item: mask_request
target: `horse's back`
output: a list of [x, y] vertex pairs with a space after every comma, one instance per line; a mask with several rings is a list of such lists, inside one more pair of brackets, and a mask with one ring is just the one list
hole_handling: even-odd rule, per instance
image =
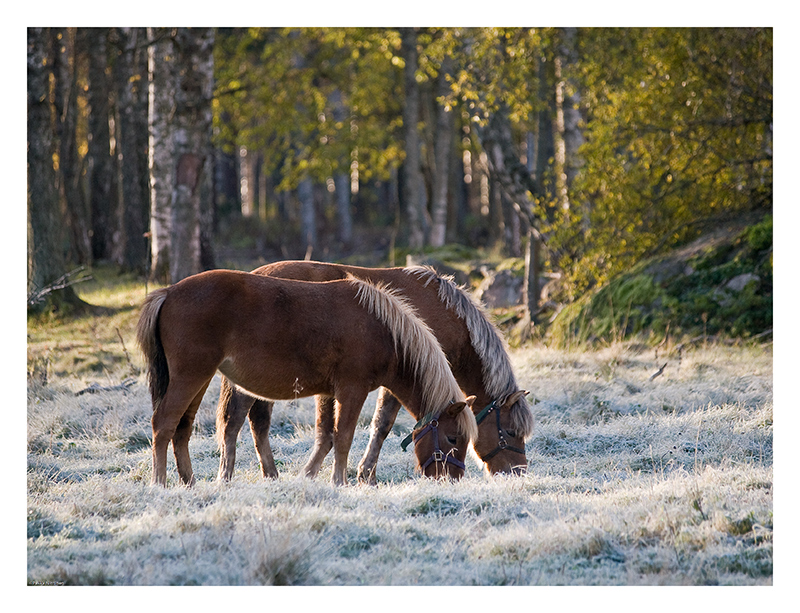
[[177, 348], [172, 354], [207, 355], [218, 361], [218, 368], [234, 382], [260, 396], [275, 399], [290, 398], [297, 393], [294, 388], [295, 379], [304, 388], [301, 396], [332, 392], [331, 379], [346, 377], [351, 372], [372, 377], [393, 358], [393, 345], [386, 329], [359, 304], [354, 285], [346, 280], [321, 283], [267, 277], [236, 271], [214, 270], [190, 277], [174, 285], [162, 309], [165, 320], [161, 325], [167, 344]]

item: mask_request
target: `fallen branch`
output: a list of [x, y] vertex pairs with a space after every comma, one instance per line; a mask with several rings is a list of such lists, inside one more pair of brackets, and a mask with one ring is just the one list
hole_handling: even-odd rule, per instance
[[81, 267], [64, 274], [53, 282], [40, 289], [32, 291], [27, 298], [27, 306], [31, 307], [41, 302], [52, 292], [63, 289], [81, 282], [87, 281], [92, 279], [91, 275], [72, 280], [73, 276], [83, 272], [86, 267]]
[[117, 326], [116, 331], [118, 336], [121, 342], [122, 346], [129, 368], [130, 372], [135, 374], [136, 370], [133, 365], [129, 355], [123, 338], [118, 327]]
[[668, 363], [664, 363], [658, 370], [649, 377], [649, 381], [652, 381], [659, 376], [662, 375]]
[[92, 383], [86, 388], [75, 393], [76, 396], [88, 393], [110, 392], [117, 391], [127, 391], [136, 381], [136, 379], [131, 377], [124, 380], [121, 384], [112, 386], [101, 386], [96, 383]]

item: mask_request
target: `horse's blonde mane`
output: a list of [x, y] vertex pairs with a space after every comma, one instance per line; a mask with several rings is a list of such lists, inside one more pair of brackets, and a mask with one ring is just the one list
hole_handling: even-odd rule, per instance
[[[413, 307], [397, 290], [389, 288], [382, 284], [375, 285], [348, 274], [348, 279], [357, 289], [356, 295], [360, 304], [388, 328], [394, 340], [395, 349], [413, 373], [415, 378], [422, 385], [423, 413], [420, 417], [437, 417], [452, 401], [463, 400], [464, 396], [453, 376], [446, 357], [437, 339], [426, 323], [418, 317]], [[459, 416], [458, 421], [462, 434], [474, 441], [477, 437], [477, 426], [471, 411], [465, 409]]]
[[[489, 320], [482, 305], [464, 288], [457, 285], [452, 276], [441, 275], [430, 266], [411, 266], [405, 268], [407, 273], [415, 275], [426, 286], [432, 282], [438, 281], [438, 296], [442, 303], [466, 323], [472, 346], [481, 361], [484, 386], [487, 394], [495, 399], [504, 400], [518, 388], [506, 347], [496, 328]], [[533, 416], [526, 401], [522, 399], [511, 407], [512, 426], [527, 438], [533, 434]]]

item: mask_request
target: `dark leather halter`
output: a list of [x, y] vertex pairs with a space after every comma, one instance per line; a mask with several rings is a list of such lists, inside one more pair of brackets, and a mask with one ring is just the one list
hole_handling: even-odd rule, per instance
[[424, 474], [425, 469], [431, 464], [435, 462], [445, 464], [449, 463], [463, 470], [466, 470], [466, 465], [456, 458], [448, 454], [444, 454], [440, 449], [438, 439], [438, 422], [435, 418], [426, 423], [424, 420], [416, 425], [415, 429], [424, 424], [424, 427], [415, 434], [413, 430], [401, 443], [401, 447], [404, 452], [411, 441], [416, 442], [430, 432], [433, 436], [434, 446], [434, 450], [430, 458], [421, 466], [421, 470]]
[[478, 425], [493, 411], [496, 416], [496, 422], [499, 439], [498, 446], [492, 451], [481, 458], [485, 463], [501, 451], [508, 449], [508, 450], [525, 455], [525, 450], [515, 447], [509, 446], [507, 441], [504, 436], [500, 423], [500, 408], [497, 400], [493, 401], [476, 416], [476, 421]]

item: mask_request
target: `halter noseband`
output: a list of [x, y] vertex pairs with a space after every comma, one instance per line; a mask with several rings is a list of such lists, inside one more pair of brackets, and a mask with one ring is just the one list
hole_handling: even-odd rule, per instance
[[[438, 439], [438, 422], [436, 419], [426, 418], [417, 423], [412, 431], [401, 443], [402, 450], [405, 451], [410, 442], [419, 440], [427, 434], [432, 432], [434, 444], [434, 450], [430, 458], [421, 466], [421, 470], [424, 474], [425, 469], [431, 464], [435, 462], [445, 464], [449, 463], [466, 471], [466, 465], [456, 458], [448, 454], [444, 454], [440, 449]], [[414, 435], [414, 431], [423, 425], [425, 426]]]
[[497, 429], [499, 438], [498, 446], [488, 454], [481, 458], [485, 462], [489, 460], [501, 451], [506, 449], [525, 455], [525, 450], [510, 446], [504, 436], [500, 421], [500, 408], [495, 399], [476, 416], [476, 422], [478, 425], [493, 411], [495, 412]]

